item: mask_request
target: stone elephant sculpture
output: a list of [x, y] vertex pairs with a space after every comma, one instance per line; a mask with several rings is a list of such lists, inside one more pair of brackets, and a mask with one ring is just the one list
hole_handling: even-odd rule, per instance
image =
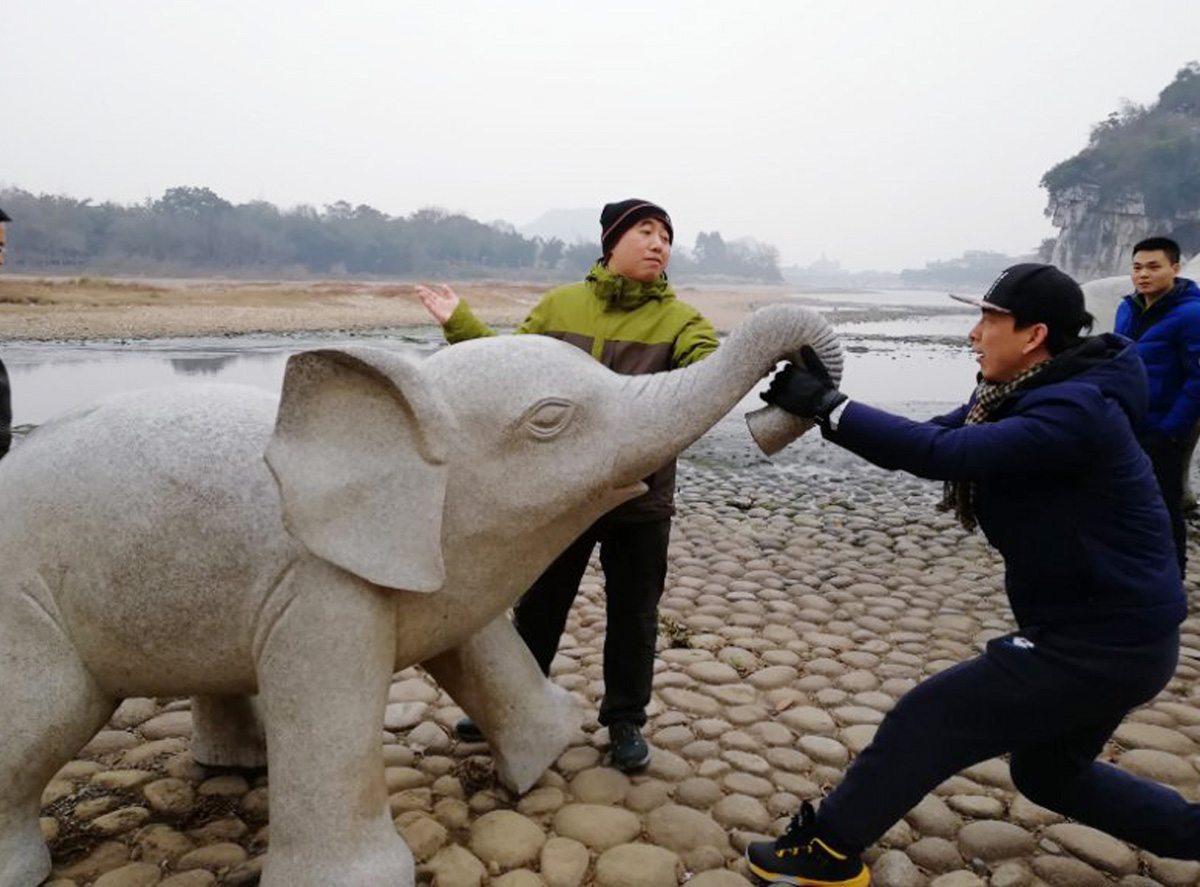
[[[618, 376], [567, 343], [540, 336], [511, 336], [463, 342], [420, 360], [371, 348], [305, 352], [290, 358], [281, 395], [235, 386], [191, 385], [122, 394], [49, 421], [0, 464], [0, 887], [34, 887], [51, 868], [39, 827], [39, 796], [47, 781], [106, 723], [122, 697], [193, 695], [193, 754], [200, 763], [252, 765], [269, 764], [271, 848], [261, 882], [268, 887], [413, 885], [413, 858], [389, 817], [379, 736], [391, 677], [396, 670], [421, 662], [490, 736], [500, 776], [519, 791], [528, 788], [568, 744], [581, 721], [570, 695], [545, 680], [507, 618], [507, 610], [555, 556], [600, 515], [645, 489], [641, 480], [717, 422], [779, 359], [810, 343], [838, 377], [842, 358], [836, 339], [819, 315], [792, 306], [771, 306], [754, 313], [711, 358], [686, 369], [649, 376]], [[755, 418], [762, 447], [775, 450], [806, 427], [775, 407]]]

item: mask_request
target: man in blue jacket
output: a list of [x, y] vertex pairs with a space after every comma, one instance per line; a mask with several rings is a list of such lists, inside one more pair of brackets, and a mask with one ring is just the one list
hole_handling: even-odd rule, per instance
[[777, 375], [764, 398], [821, 425], [823, 436], [877, 464], [945, 482], [944, 502], [968, 529], [978, 525], [1004, 557], [1006, 589], [1019, 630], [989, 642], [983, 654], [933, 676], [905, 695], [881, 724], [875, 737], [816, 811], [808, 801], [777, 841], [753, 843], [745, 852], [753, 872], [774, 883], [865, 887], [870, 876], [859, 855], [939, 783], [967, 766], [1008, 752], [1014, 785], [1033, 801], [1165, 857], [1200, 860], [1200, 807], [1166, 788], [1094, 759], [1127, 712], [1154, 697], [1174, 674], [1186, 608], [1167, 515], [1150, 465], [1133, 431], [1145, 414], [1148, 384], [1134, 345], [1114, 334], [1080, 338], [1091, 323], [1079, 285], [1051, 265], [1023, 264], [1006, 269], [982, 299], [968, 299], [983, 310], [969, 337], [980, 366], [980, 382], [967, 405], [929, 422], [913, 421], [846, 399], [813, 355], [805, 355], [808, 370], [790, 366]]
[[1153, 237], [1140, 242], [1133, 247], [1131, 277], [1136, 290], [1122, 301], [1116, 314], [1115, 332], [1135, 340], [1151, 384], [1148, 412], [1142, 425], [1137, 429], [1140, 442], [1150, 458], [1169, 514], [1181, 573], [1186, 565], [1186, 526], [1184, 516], [1185, 447], [1200, 416], [1200, 289], [1195, 282], [1179, 277], [1181, 253], [1178, 243], [1166, 237]]

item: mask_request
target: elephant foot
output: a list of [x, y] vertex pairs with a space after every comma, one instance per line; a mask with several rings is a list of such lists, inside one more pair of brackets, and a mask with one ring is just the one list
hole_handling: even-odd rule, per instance
[[507, 616], [500, 616], [456, 647], [422, 663], [444, 689], [450, 693], [481, 730], [492, 749], [498, 777], [503, 784], [520, 794], [528, 790], [579, 734], [583, 716], [570, 693], [548, 681]]
[[267, 766], [267, 754], [265, 736], [256, 697], [248, 696], [198, 696], [192, 698], [193, 733], [192, 754], [196, 762], [209, 767], [260, 768]]
[[525, 701], [525, 706], [512, 717], [504, 719], [501, 728], [487, 735], [493, 754], [497, 775], [502, 783], [519, 794], [527, 792], [562, 753], [580, 734], [583, 716], [571, 693], [545, 680], [539, 698]]
[[415, 887], [415, 866], [411, 851], [391, 826], [391, 838], [367, 849], [363, 848], [361, 839], [347, 844], [331, 840], [316, 847], [306, 847], [303, 852], [293, 854], [273, 845], [269, 850], [259, 887], [327, 887], [332, 884], [341, 887]]
[[34, 887], [42, 882], [51, 872], [51, 858], [36, 820], [30, 825], [23, 823], [19, 825], [11, 823], [0, 817], [0, 887]]

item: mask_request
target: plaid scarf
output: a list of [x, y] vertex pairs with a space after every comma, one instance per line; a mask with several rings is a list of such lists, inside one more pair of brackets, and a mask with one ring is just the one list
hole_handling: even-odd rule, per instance
[[[974, 393], [974, 402], [965, 419], [964, 426], [980, 424], [989, 420], [991, 414], [1000, 403], [1029, 380], [1051, 365], [1054, 360], [1045, 360], [1031, 367], [1007, 382], [993, 382], [981, 379]], [[965, 530], [972, 531], [977, 527], [976, 508], [978, 482], [973, 480], [958, 480], [944, 482], [943, 498], [938, 508], [943, 511], [954, 511]]]

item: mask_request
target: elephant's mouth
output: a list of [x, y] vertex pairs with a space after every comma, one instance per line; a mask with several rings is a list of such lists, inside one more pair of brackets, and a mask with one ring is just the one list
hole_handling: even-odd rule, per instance
[[640, 479], [631, 483], [613, 488], [607, 497], [612, 503], [606, 510], [610, 510], [618, 505], [642, 495], [647, 492], [649, 488], [647, 484]]

